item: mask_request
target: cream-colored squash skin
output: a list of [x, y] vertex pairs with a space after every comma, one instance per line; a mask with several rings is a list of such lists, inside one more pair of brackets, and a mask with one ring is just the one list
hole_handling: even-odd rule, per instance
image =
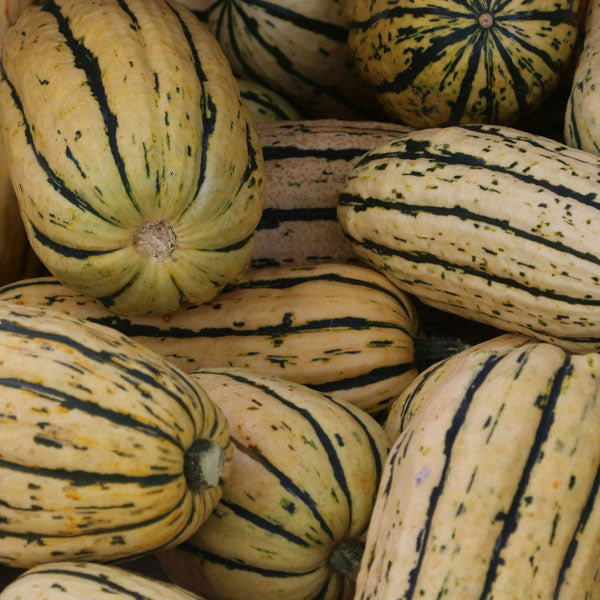
[[186, 302], [206, 301], [245, 269], [252, 254], [252, 234], [262, 211], [264, 184], [261, 149], [226, 59], [215, 39], [185, 6], [164, 0], [98, 0], [52, 0], [25, 12], [6, 37], [3, 47], [0, 117], [7, 146], [9, 165], [30, 241], [42, 261], [57, 278], [81, 292], [99, 298], [115, 313], [132, 314], [166, 313]]
[[328, 262], [357, 262], [357, 258], [343, 234], [336, 217], [338, 195], [345, 177], [366, 151], [412, 130], [407, 127], [390, 123], [367, 121], [347, 121], [336, 119], [314, 119], [288, 123], [282, 122], [260, 123], [256, 128], [263, 150], [266, 179], [268, 183], [264, 209], [255, 234], [256, 245], [251, 263], [253, 267], [318, 264]]
[[597, 549], [600, 532], [600, 505], [597, 500], [600, 477], [600, 449], [597, 432], [600, 421], [600, 354], [570, 355], [555, 345], [535, 341], [511, 348], [512, 343], [469, 348], [428, 388], [427, 397], [417, 399], [420, 406], [390, 449], [367, 537], [366, 547], [357, 581], [356, 600], [438, 599], [459, 600], [518, 600], [598, 598], [600, 590], [597, 574], [600, 562]]
[[259, 123], [285, 120], [285, 121], [301, 119], [302, 115], [293, 105], [280, 94], [256, 82], [241, 78], [237, 78], [238, 85], [242, 102], [248, 110], [250, 117], [255, 125]]
[[386, 274], [399, 288], [414, 295], [428, 305], [509, 331], [516, 331], [555, 343], [574, 352], [600, 349], [600, 237], [596, 225], [600, 216], [599, 188], [600, 160], [595, 156], [548, 139], [501, 126], [471, 125], [416, 131], [370, 151], [349, 174], [339, 199], [338, 220], [358, 256]]
[[383, 411], [416, 375], [413, 338], [417, 335], [418, 319], [413, 302], [384, 276], [370, 268], [347, 264], [323, 264], [307, 267], [276, 267], [250, 270], [235, 284], [229, 286], [210, 302], [181, 309], [170, 315], [126, 318], [113, 315], [96, 300], [79, 294], [51, 279], [39, 278], [7, 286], [0, 290], [0, 299], [26, 306], [41, 306], [112, 327], [144, 344], [187, 372], [206, 367], [243, 367], [278, 376], [335, 395], [372, 413]]
[[[3, 301], [0, 308], [0, 564], [26, 568], [42, 563], [63, 560], [111, 561], [140, 555], [184, 541], [196, 531], [221, 498], [223, 481], [228, 477], [232, 450], [226, 418], [197, 383], [146, 348], [111, 329], [42, 309], [25, 308]], [[197, 441], [221, 460], [217, 468], [203, 470], [208, 480], [203, 485], [193, 467], [193, 457], [200, 457]]]
[[361, 539], [368, 525], [388, 448], [388, 440], [381, 426], [361, 410], [341, 401], [279, 378], [243, 369], [201, 369], [191, 374], [221, 409], [230, 423], [234, 448], [231, 475], [224, 489], [224, 496], [213, 514], [186, 544], [157, 554], [161, 564], [175, 583], [217, 600], [269, 600], [352, 599], [354, 587], [352, 581], [330, 565], [331, 557], [340, 543]]
[[[432, 365], [423, 371], [412, 381], [392, 404], [384, 423], [384, 428], [390, 440], [395, 442], [424, 403], [428, 402], [429, 393], [434, 393], [445, 377], [463, 363], [465, 356], [463, 351]], [[507, 351], [533, 342], [534, 338], [520, 334], [503, 334], [477, 344], [473, 351], [480, 353], [489, 350], [496, 352]]]
[[24, 573], [0, 593], [0, 600], [133, 600], [203, 600], [200, 596], [176, 586], [128, 571], [121, 568], [97, 563], [64, 561], [33, 567]]
[[205, 21], [223, 48], [236, 75], [257, 81], [293, 100], [310, 118], [327, 118], [358, 119], [381, 114], [373, 92], [361, 79], [354, 67], [350, 49], [347, 44], [348, 28], [342, 0], [271, 0], [256, 2], [249, 0], [185, 0], [185, 4], [201, 19]]
[[585, 22], [583, 47], [578, 59], [573, 77], [571, 91], [565, 112], [565, 142], [571, 146], [596, 154], [600, 154], [600, 124], [598, 120], [598, 108], [600, 104], [598, 97], [598, 87], [600, 83], [600, 2], [596, 0], [589, 0]]

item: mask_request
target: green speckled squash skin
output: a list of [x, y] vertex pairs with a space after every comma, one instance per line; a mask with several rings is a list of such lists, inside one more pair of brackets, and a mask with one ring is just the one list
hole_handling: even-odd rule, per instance
[[369, 151], [348, 176], [339, 199], [338, 219], [356, 254], [381, 271], [401, 289], [418, 297], [425, 304], [508, 331], [517, 331], [580, 353], [600, 349], [600, 285], [598, 252], [600, 237], [597, 226], [600, 215], [600, 161], [597, 156], [503, 126], [470, 125], [420, 130]]
[[520, 0], [495, 1], [425, 0], [418, 2], [407, 0], [346, 0], [350, 31], [349, 42], [359, 72], [374, 89], [380, 103], [389, 116], [415, 128], [464, 123], [511, 123], [535, 109], [555, 88], [570, 57], [577, 37], [577, 0], [534, 0], [525, 3]]
[[216, 600], [352, 600], [354, 589], [352, 579], [335, 568], [335, 555], [344, 545], [358, 545], [367, 528], [389, 443], [382, 427], [362, 411], [346, 403], [278, 378], [242, 369], [204, 369], [191, 374], [222, 410], [230, 423], [234, 448], [231, 473], [221, 501], [213, 514], [187, 543], [157, 555], [172, 581]]
[[600, 449], [597, 432], [600, 425], [600, 354], [569, 355], [554, 345], [509, 336], [496, 346], [490, 342], [472, 348], [419, 376], [423, 386], [406, 399], [416, 407], [389, 452], [367, 537], [365, 552], [357, 581], [356, 600], [436, 600], [440, 598], [467, 600], [518, 599], [577, 600], [600, 597], [598, 542], [600, 534]]
[[185, 6], [164, 0], [48, 0], [25, 11], [4, 39], [0, 88], [0, 119], [7, 148], [9, 168], [31, 245], [50, 272], [64, 283], [101, 301], [115, 313], [140, 315], [171, 312], [184, 303], [206, 301], [247, 267], [252, 253], [254, 229], [262, 211], [264, 188], [262, 156], [252, 124], [240, 100], [239, 91], [226, 59], [214, 38]]
[[197, 383], [143, 346], [113, 330], [52, 311], [28, 308], [4, 302], [0, 303], [0, 549], [0, 563], [21, 569], [61, 560], [83, 560], [105, 562], [137, 557], [182, 542], [195, 532], [221, 498], [222, 487], [229, 474], [232, 450], [226, 418]]
[[379, 116], [381, 112], [371, 89], [361, 79], [354, 67], [350, 50], [347, 43], [348, 31], [342, 0], [228, 0], [185, 0], [185, 4], [206, 22], [224, 50], [236, 75], [261, 83], [291, 99], [311, 118], [330, 118], [355, 119]]
[[19, 578], [0, 593], [0, 600], [130, 600], [134, 598], [138, 600], [203, 600], [203, 598], [179, 587], [165, 583], [112, 566], [85, 562], [65, 562], [37, 566], [23, 573]]

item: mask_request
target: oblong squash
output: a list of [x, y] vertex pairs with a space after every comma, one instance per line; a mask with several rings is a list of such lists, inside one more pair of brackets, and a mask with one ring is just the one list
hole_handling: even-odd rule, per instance
[[198, 370], [191, 375], [222, 410], [231, 426], [234, 447], [231, 476], [224, 488], [223, 498], [212, 515], [188, 542], [156, 555], [174, 583], [219, 600], [274, 600], [351, 599], [353, 595], [352, 567], [357, 567], [362, 550], [361, 539], [368, 525], [389, 442], [381, 426], [361, 410], [344, 402], [278, 378], [242, 369]]
[[256, 128], [262, 147], [267, 184], [267, 194], [263, 212], [255, 233], [256, 244], [251, 263], [252, 267], [277, 266], [300, 266], [330, 262], [356, 262], [357, 258], [348, 242], [344, 237], [336, 217], [337, 198], [345, 177], [363, 155], [374, 147], [410, 131], [408, 127], [390, 123], [366, 121], [347, 121], [336, 119], [299, 120], [293, 123], [275, 122], [258, 124]]
[[350, 33], [348, 40], [359, 73], [376, 91], [379, 102], [390, 116], [416, 128], [481, 122], [510, 124], [533, 110], [555, 89], [570, 58], [576, 41], [578, 0], [561, 0], [551, 3], [546, 0], [508, 0], [501, 2], [470, 0], [371, 0], [348, 0], [346, 4]]
[[357, 255], [385, 273], [400, 289], [413, 294], [428, 305], [509, 331], [518, 331], [577, 351], [600, 349], [600, 235], [595, 225], [600, 217], [599, 191], [600, 161], [597, 156], [502, 126], [469, 125], [416, 131], [370, 151], [348, 176], [339, 199], [338, 218]]
[[9, 167], [30, 242], [45, 266], [61, 281], [79, 291], [98, 298], [114, 312], [128, 314], [166, 313], [186, 302], [206, 301], [246, 268], [252, 253], [252, 234], [262, 211], [264, 185], [261, 150], [226, 59], [215, 39], [185, 6], [164, 0], [101, 0], [97, 2], [50, 0], [27, 10], [4, 39], [0, 91], [0, 118], [7, 147]]
[[356, 600], [426, 600], [539, 599], [572, 600], [597, 597], [600, 591], [597, 574], [600, 567], [597, 545], [600, 532], [600, 447], [597, 434], [600, 423], [600, 354], [569, 355], [555, 345], [533, 341], [515, 347], [510, 344], [476, 346], [464, 352], [428, 389], [425, 396], [414, 399], [420, 406], [392, 447], [383, 474], [357, 582]]
[[372, 413], [384, 411], [388, 405], [417, 374], [414, 362], [414, 339], [418, 326], [417, 315], [411, 299], [373, 269], [356, 265], [324, 264], [311, 267], [277, 267], [251, 270], [235, 284], [230, 285], [211, 302], [185, 308], [169, 315], [125, 318], [112, 315], [96, 300], [79, 294], [51, 279], [41, 278], [3, 287], [0, 298], [24, 306], [40, 306], [114, 328], [147, 346], [187, 372], [204, 367], [242, 367], [279, 376], [337, 396]]
[[72, 559], [102, 562], [140, 555], [181, 542], [193, 534], [221, 498], [223, 481], [227, 478], [232, 451], [226, 419], [199, 385], [153, 352], [113, 330], [50, 311], [20, 307], [2, 301], [0, 311], [0, 562], [9, 566], [26, 568], [42, 563]]
[[107, 597], [113, 600], [175, 600], [203, 600], [200, 596], [171, 584], [164, 583], [117, 567], [94, 563], [61, 561], [56, 563], [42, 565], [29, 569], [0, 593], [0, 600], [85, 600], [94, 600]]

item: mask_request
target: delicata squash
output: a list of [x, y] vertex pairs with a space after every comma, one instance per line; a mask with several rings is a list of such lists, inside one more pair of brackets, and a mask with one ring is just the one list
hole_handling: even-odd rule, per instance
[[27, 568], [38, 564], [66, 560], [103, 562], [128, 558], [182, 542], [194, 533], [221, 499], [223, 482], [228, 478], [232, 451], [227, 420], [200, 385], [140, 344], [111, 329], [54, 312], [21, 307], [5, 302], [0, 304], [0, 563], [10, 566]]
[[0, 119], [7, 147], [9, 168], [31, 244], [46, 267], [66, 285], [99, 299], [114, 312], [127, 315], [171, 312], [183, 303], [207, 301], [245, 269], [253, 252], [253, 232], [262, 211], [264, 185], [261, 149], [227, 61], [215, 39], [186, 7], [170, 0], [47, 0], [25, 11], [7, 34], [3, 45], [0, 90]]

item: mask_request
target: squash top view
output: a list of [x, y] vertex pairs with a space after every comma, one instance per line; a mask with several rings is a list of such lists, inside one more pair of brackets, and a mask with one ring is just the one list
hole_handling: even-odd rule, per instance
[[247, 267], [253, 250], [253, 234], [263, 208], [264, 182], [261, 149], [227, 61], [212, 35], [183, 4], [164, 0], [47, 0], [26, 10], [6, 36], [2, 51], [0, 118], [6, 142], [10, 171], [31, 245], [47, 268], [66, 285], [102, 300], [111, 311], [128, 315], [172, 312], [184, 303], [208, 301]]
[[347, 0], [346, 8], [350, 22], [348, 41], [361, 76], [373, 87], [382, 106], [390, 117], [417, 128], [464, 123], [496, 123], [509, 124], [531, 112], [555, 89], [571, 55], [577, 37], [577, 15], [579, 0], [529, 0], [423, 0], [416, 2], [405, 0]]

